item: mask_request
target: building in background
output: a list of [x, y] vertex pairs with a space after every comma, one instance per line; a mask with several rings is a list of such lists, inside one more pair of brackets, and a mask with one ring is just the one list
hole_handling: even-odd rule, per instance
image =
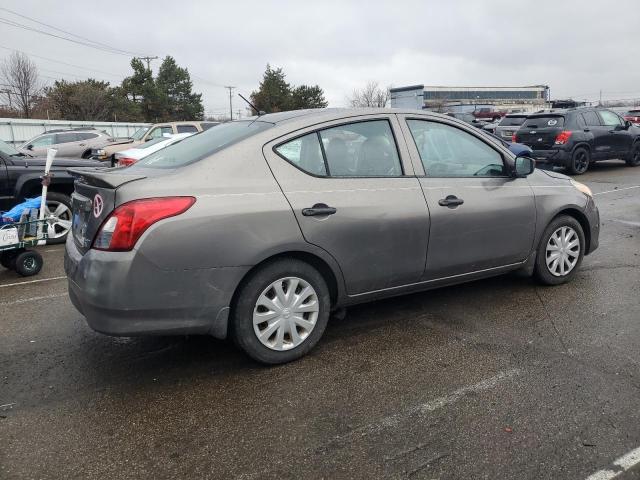
[[502, 110], [510, 112], [519, 111], [534, 111], [549, 107], [550, 97], [549, 87], [545, 85], [539, 85], [519, 87], [458, 87], [414, 85], [390, 89], [392, 108], [411, 108], [450, 112], [468, 112], [480, 107], [495, 106], [497, 110]]

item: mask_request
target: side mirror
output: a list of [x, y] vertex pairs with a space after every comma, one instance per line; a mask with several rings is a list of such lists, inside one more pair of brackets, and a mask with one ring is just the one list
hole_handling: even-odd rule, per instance
[[32, 149], [33, 151], [33, 146], [34, 145], [30, 144], [26, 146], [26, 149], [31, 151]]
[[625, 123], [625, 128], [628, 129], [632, 126], [632, 122], [628, 120], [626, 120]]
[[147, 142], [153, 140], [153, 137], [148, 137], [143, 141]]
[[529, 157], [525, 156], [518, 156], [515, 160], [513, 175], [516, 178], [523, 178], [531, 174], [535, 169], [535, 160]]
[[619, 124], [614, 127], [614, 131], [620, 131], [625, 130], [629, 127], [625, 124], [626, 125], [619, 125]]

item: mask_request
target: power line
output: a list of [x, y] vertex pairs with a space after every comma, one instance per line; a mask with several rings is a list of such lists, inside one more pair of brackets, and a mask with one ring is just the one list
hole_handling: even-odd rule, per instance
[[113, 47], [104, 43], [98, 42], [82, 36], [61, 29], [49, 24], [40, 21], [34, 18], [21, 14], [17, 12], [4, 7], [0, 7], [0, 10], [2, 10], [12, 14], [39, 24], [60, 32], [94, 44], [108, 48], [112, 50], [116, 50], [134, 56], [142, 54], [140, 54]]
[[114, 75], [113, 73], [99, 70], [92, 68], [84, 67], [77, 65], [50, 58], [37, 55], [20, 50], [14, 49], [1, 45], [0, 44], [0, 48], [11, 51], [18, 52], [25, 54], [25, 55], [53, 62], [58, 63], [72, 67], [85, 70], [92, 72], [96, 72], [111, 76], [115, 78], [120, 78], [127, 76], [123, 74], [119, 75]]
[[82, 41], [76, 40], [58, 35], [38, 29], [4, 18], [0, 18], [0, 23], [35, 32], [50, 36], [56, 38], [64, 40], [77, 44], [95, 49], [109, 53], [117, 54], [127, 56], [137, 56], [131, 53], [127, 53], [110, 47], [109, 48], [105, 48], [95, 44], [89, 43]]

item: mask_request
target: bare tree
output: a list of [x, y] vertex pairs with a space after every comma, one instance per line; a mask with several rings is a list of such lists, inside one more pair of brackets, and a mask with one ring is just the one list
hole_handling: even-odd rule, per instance
[[3, 96], [7, 99], [8, 103], [20, 111], [24, 117], [28, 118], [31, 114], [37, 96], [41, 93], [42, 89], [39, 79], [36, 64], [26, 55], [19, 52], [13, 52], [4, 62], [0, 68], [0, 73], [3, 85], [7, 89], [2, 91]]
[[362, 89], [355, 89], [349, 99], [351, 106], [355, 108], [368, 107], [385, 107], [390, 99], [390, 94], [389, 87], [384, 89], [379, 86], [378, 82], [371, 81]]

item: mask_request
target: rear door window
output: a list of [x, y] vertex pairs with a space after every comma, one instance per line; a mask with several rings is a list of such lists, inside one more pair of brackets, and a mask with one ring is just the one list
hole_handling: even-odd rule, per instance
[[100, 135], [93, 133], [78, 133], [77, 135], [80, 141], [81, 140], [87, 140], [96, 138]]
[[320, 134], [326, 157], [329, 175], [334, 176], [373, 177], [379, 176], [386, 177], [402, 176], [402, 170], [397, 149], [391, 127], [387, 120], [376, 120], [349, 124], [321, 130]]
[[588, 111], [582, 113], [584, 119], [587, 126], [601, 126], [600, 118], [598, 116], [594, 111]]
[[317, 132], [314, 132], [297, 138], [275, 148], [276, 153], [277, 153], [295, 166], [308, 173], [319, 176], [327, 176], [326, 165], [323, 156]]
[[56, 136], [55, 143], [57, 144], [61, 144], [74, 142], [79, 141], [78, 135], [75, 133], [65, 133], [61, 134], [57, 134]]
[[538, 129], [547, 128], [562, 128], [564, 125], [564, 117], [560, 116], [539, 116], [537, 117], [530, 117], [526, 119], [523, 125], [524, 128]]

